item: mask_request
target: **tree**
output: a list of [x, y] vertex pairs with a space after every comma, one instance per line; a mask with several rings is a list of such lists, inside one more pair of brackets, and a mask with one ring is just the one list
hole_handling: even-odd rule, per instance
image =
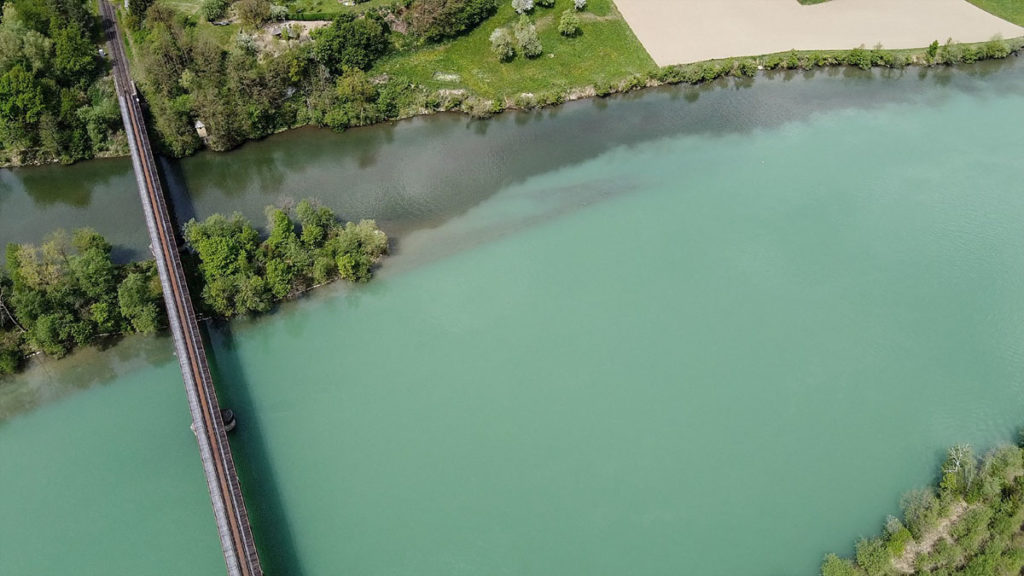
[[229, 0], [204, 0], [199, 12], [206, 21], [211, 22], [221, 19], [226, 13], [229, 6]]
[[372, 266], [387, 250], [388, 239], [377, 227], [373, 220], [363, 220], [356, 224], [350, 221], [337, 237], [335, 249], [337, 256], [339, 275], [343, 278], [356, 282], [367, 282], [372, 275]]
[[363, 71], [357, 68], [347, 68], [336, 82], [337, 105], [327, 115], [325, 124], [333, 128], [338, 129], [369, 124], [377, 119], [377, 108], [375, 104], [378, 98], [378, 92], [376, 86], [371, 82]]
[[337, 18], [332, 25], [315, 32], [313, 52], [315, 58], [333, 73], [340, 74], [347, 68], [357, 68], [361, 70], [367, 70], [382, 56], [388, 51], [390, 44], [388, 36], [390, 31], [386, 25], [378, 19], [367, 16], [357, 19], [351, 16]]
[[542, 54], [543, 49], [534, 24], [527, 15], [522, 14], [515, 26], [515, 35], [519, 49], [527, 58], [536, 58]]
[[964, 444], [958, 444], [949, 449], [946, 462], [943, 467], [943, 475], [941, 486], [945, 491], [966, 497], [971, 490], [977, 471], [977, 463], [970, 445]]
[[516, 42], [514, 36], [508, 29], [503, 27], [495, 29], [490, 36], [490, 40], [493, 51], [500, 61], [505, 62], [513, 60], [516, 54]]
[[257, 29], [270, 19], [271, 15], [271, 5], [269, 0], [240, 0], [236, 5], [236, 10], [245, 28], [252, 30]]
[[533, 10], [534, 6], [534, 0], [512, 0], [512, 7], [516, 12], [518, 14], [522, 15], [527, 13]]
[[35, 127], [40, 120], [45, 109], [42, 89], [36, 82], [32, 74], [19, 64], [0, 77], [0, 138], [7, 144], [17, 146], [30, 146], [34, 138]]
[[587, 4], [587, 0], [574, 0], [574, 6], [575, 10], [580, 11], [584, 10], [586, 8]]
[[152, 333], [156, 331], [159, 325], [160, 314], [159, 299], [159, 284], [155, 284], [158, 289], [154, 290], [155, 272], [150, 268], [149, 273], [143, 272], [132, 272], [127, 275], [118, 288], [117, 294], [120, 313], [130, 323], [133, 330], [140, 333]]
[[152, 5], [154, 0], [128, 0], [128, 12], [138, 17], [144, 17], [148, 8]]
[[574, 37], [580, 33], [580, 19], [572, 10], [565, 10], [561, 15], [558, 28], [561, 35], [568, 37]]

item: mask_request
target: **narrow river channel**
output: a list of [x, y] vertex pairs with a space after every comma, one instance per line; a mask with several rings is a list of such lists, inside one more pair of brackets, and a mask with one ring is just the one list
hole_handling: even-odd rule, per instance
[[[700, 88], [669, 88], [481, 121], [442, 115], [340, 134], [304, 128], [225, 154], [206, 153], [164, 166], [179, 218], [236, 210], [262, 220], [263, 207], [315, 196], [348, 218], [375, 217], [395, 239], [395, 252], [368, 286], [332, 286], [263, 318], [210, 326], [211, 355], [223, 402], [239, 414], [240, 426], [232, 441], [268, 575], [683, 574], [765, 576], [814, 574], [825, 551], [849, 552], [855, 538], [876, 533], [906, 490], [931, 483], [943, 450], [956, 441], [987, 448], [1010, 440], [1024, 420], [1024, 132], [1024, 62], [1007, 61], [965, 68], [883, 74], [842, 71], [779, 75]], [[45, 361], [0, 385], [0, 574], [220, 574], [223, 566], [178, 370], [167, 338], [131, 338], [107, 350], [89, 350], [59, 362]], [[113, 239], [123, 259], [144, 257], [147, 243], [128, 161], [109, 159], [76, 166], [0, 171], [0, 241], [39, 241], [49, 228], [91, 225]]]

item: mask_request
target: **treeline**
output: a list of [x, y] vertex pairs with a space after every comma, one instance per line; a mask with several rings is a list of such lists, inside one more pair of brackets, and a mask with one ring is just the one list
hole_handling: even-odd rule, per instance
[[[259, 138], [289, 127], [311, 124], [341, 129], [397, 118], [401, 110], [415, 108], [424, 96], [401, 78], [371, 77], [367, 73], [380, 58], [395, 49], [398, 41], [387, 20], [402, 9], [410, 32], [400, 40], [407, 45], [411, 38], [426, 43], [465, 33], [497, 10], [496, 0], [414, 0], [408, 9], [401, 6], [368, 11], [364, 16], [338, 15], [330, 26], [312, 32], [312, 42], [289, 42], [283, 50], [260, 50], [255, 31], [275, 15], [275, 7], [266, 0], [241, 0], [232, 7], [247, 24], [227, 45], [213, 28], [199, 26], [196, 19], [159, 4], [150, 5], [142, 19], [134, 19], [133, 44], [142, 87], [163, 146], [171, 156], [191, 154], [203, 144], [194, 126], [197, 119], [205, 125], [208, 136], [206, 144], [214, 150], [227, 150], [247, 140]], [[290, 37], [287, 27], [282, 36]]]
[[82, 0], [8, 0], [2, 3], [2, 19], [0, 23], [0, 162], [18, 163], [60, 161], [66, 163], [89, 158], [118, 146], [114, 139], [120, 128], [120, 117], [111, 79], [106, 73], [106, 66], [96, 51], [101, 32], [97, 18]]
[[185, 227], [185, 240], [198, 259], [198, 268], [203, 279], [202, 299], [205, 306], [215, 314], [228, 317], [253, 312], [265, 312], [275, 302], [340, 277], [355, 282], [369, 281], [375, 265], [388, 248], [388, 237], [370, 220], [341, 224], [330, 209], [303, 199], [295, 208], [296, 222], [289, 212], [278, 208], [267, 208], [269, 235], [264, 241], [250, 222], [237, 213], [230, 218], [217, 214], [201, 222], [190, 220]]
[[[833, 554], [827, 555], [821, 569], [822, 576], [895, 576], [909, 573], [926, 576], [1018, 576], [1024, 568], [1024, 463], [1021, 448], [1014, 446], [1001, 447], [978, 459], [969, 446], [959, 445], [951, 448], [941, 470], [941, 480], [937, 489], [918, 490], [905, 496], [903, 502], [904, 522], [890, 515], [881, 536], [857, 542], [855, 559], [841, 558]], [[934, 541], [930, 547], [917, 546], [921, 541]]]
[[10, 244], [6, 251], [6, 271], [0, 278], [0, 375], [15, 372], [26, 356], [36, 350], [59, 359], [77, 346], [86, 345], [101, 337], [137, 332], [152, 333], [163, 323], [160, 286], [153, 261], [117, 266], [111, 260], [111, 245], [92, 229], [79, 229], [71, 236], [62, 231], [55, 232], [42, 246]]

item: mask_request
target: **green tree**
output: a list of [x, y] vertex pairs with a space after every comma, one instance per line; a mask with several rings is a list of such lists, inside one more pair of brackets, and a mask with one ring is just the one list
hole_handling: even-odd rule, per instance
[[386, 235], [380, 231], [373, 220], [362, 220], [357, 224], [349, 221], [335, 238], [335, 251], [338, 264], [339, 274], [342, 278], [356, 282], [366, 282], [372, 277], [372, 265], [387, 251], [388, 243]]
[[141, 333], [152, 333], [156, 331], [159, 325], [161, 314], [159, 304], [159, 286], [154, 290], [155, 273], [151, 272], [131, 272], [124, 279], [118, 288], [117, 294], [120, 313], [131, 325], [134, 331]]
[[220, 19], [225, 15], [230, 4], [228, 0], [204, 0], [199, 12], [205, 20], [209, 22], [215, 21]]
[[502, 27], [494, 30], [490, 36], [492, 50], [501, 62], [507, 62], [513, 60], [516, 54], [516, 42], [512, 33], [506, 28]]
[[580, 32], [580, 18], [571, 10], [565, 10], [560, 17], [558, 29], [561, 35], [567, 37], [572, 37], [577, 36]]
[[526, 14], [522, 14], [519, 19], [514, 28], [514, 32], [519, 49], [526, 58], [535, 58], [541, 55], [543, 50], [535, 25]]
[[352, 126], [359, 126], [371, 123], [378, 119], [376, 103], [378, 96], [377, 87], [370, 81], [365, 72], [357, 68], [347, 68], [336, 82], [336, 91], [337, 103], [325, 118], [325, 124], [335, 129], [342, 129]]
[[258, 29], [271, 18], [271, 5], [269, 0], [241, 0], [235, 4], [236, 10], [245, 28], [252, 30]]
[[390, 30], [380, 19], [367, 16], [357, 18], [347, 15], [336, 19], [331, 26], [319, 30], [314, 33], [314, 41], [313, 53], [316, 59], [335, 74], [341, 73], [347, 68], [357, 68], [361, 70], [368, 70], [374, 62], [386, 53], [390, 47], [389, 34]]
[[0, 139], [9, 145], [25, 147], [31, 145], [35, 137], [35, 129], [45, 109], [42, 89], [36, 82], [32, 74], [19, 64], [12, 68], [0, 77]]
[[834, 554], [829, 553], [826, 557], [821, 568], [821, 576], [858, 576], [857, 569], [850, 560], [841, 558]]
[[96, 50], [87, 33], [77, 24], [73, 22], [61, 25], [55, 21], [50, 35], [53, 40], [54, 51], [53, 64], [58, 77], [63, 84], [67, 86], [78, 84], [88, 84], [96, 65]]

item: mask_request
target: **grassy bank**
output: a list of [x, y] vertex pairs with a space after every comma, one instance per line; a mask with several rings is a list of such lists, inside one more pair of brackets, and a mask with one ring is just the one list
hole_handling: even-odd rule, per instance
[[968, 0], [973, 4], [990, 13], [1003, 19], [1018, 25], [1024, 26], [1024, 3], [1019, 0]]
[[558, 20], [563, 11], [572, 8], [573, 0], [557, 0], [552, 8], [535, 7], [533, 15], [544, 53], [536, 59], [517, 58], [509, 62], [500, 62], [492, 52], [489, 37], [496, 28], [513, 24], [518, 17], [508, 2], [501, 2], [497, 13], [482, 25], [465, 36], [439, 44], [395, 53], [377, 64], [373, 72], [402, 77], [430, 92], [461, 90], [467, 95], [500, 102], [513, 101], [522, 94], [547, 94], [564, 96], [590, 85], [618, 82], [635, 75], [648, 75], [658, 69], [610, 0], [590, 0], [586, 10], [579, 14], [582, 33], [570, 39], [559, 34]]

